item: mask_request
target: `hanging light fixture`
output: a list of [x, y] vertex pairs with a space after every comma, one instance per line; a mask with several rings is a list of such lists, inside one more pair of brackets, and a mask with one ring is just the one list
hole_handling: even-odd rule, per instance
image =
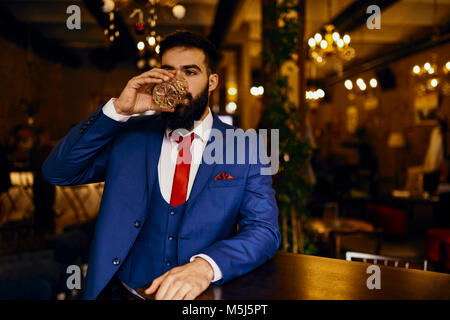
[[[369, 89], [368, 86], [366, 82], [363, 78], [358, 78], [355, 82], [356, 91], [358, 88], [360, 92], [364, 92], [368, 89], [372, 92], [378, 87], [378, 80], [375, 78], [370, 78], [368, 82], [371, 89]], [[354, 85], [352, 81], [353, 80], [347, 79], [344, 83], [345, 88], [349, 91], [351, 91], [354, 89]]]
[[143, 34], [145, 31], [145, 27], [144, 20], [143, 16], [144, 16], [142, 9], [138, 8], [136, 8], [130, 15], [130, 16], [128, 17], [133, 18], [137, 15], [138, 15], [138, 20], [135, 24], [135, 32], [138, 34]]
[[419, 93], [425, 93], [425, 91], [433, 91], [440, 87], [440, 84], [447, 86], [449, 82], [450, 68], [450, 61], [447, 61], [440, 66], [437, 62], [437, 55], [432, 55], [431, 59], [432, 63], [428, 61], [422, 64], [418, 64], [414, 65], [411, 69], [411, 74], [416, 85], [416, 91]]
[[[450, 95], [450, 61], [446, 60], [442, 61], [435, 52], [433, 53], [428, 61], [416, 64], [411, 67], [411, 73], [414, 83], [416, 92], [419, 94], [423, 94], [440, 89], [446, 95]], [[437, 13], [437, 2], [434, 0], [433, 5], [433, 25], [434, 35], [438, 36]]]
[[108, 38], [110, 42], [114, 42], [120, 35], [120, 32], [116, 28], [116, 26], [114, 22], [115, 18], [115, 14], [128, 5], [129, 0], [102, 0], [101, 11], [108, 15], [109, 22], [109, 26], [104, 29], [104, 35]]
[[323, 89], [319, 88], [318, 89], [314, 89], [308, 90], [305, 92], [305, 96], [307, 100], [319, 100], [324, 98], [325, 96], [325, 92]]
[[105, 13], [109, 13], [113, 11], [115, 7], [115, 2], [112, 0], [103, 0], [102, 11]]
[[186, 13], [186, 9], [183, 5], [179, 4], [178, 4], [172, 8], [172, 12], [175, 18], [179, 19], [179, 20], [184, 18]]
[[[309, 55], [315, 63], [320, 65], [326, 63], [326, 59], [331, 56], [335, 56], [343, 60], [349, 61], [355, 57], [355, 52], [354, 48], [350, 47], [351, 37], [347, 33], [343, 37], [335, 30], [335, 26], [331, 24], [327, 24], [325, 27], [325, 33], [323, 34], [317, 33], [312, 37], [308, 39], [309, 51]], [[327, 0], [328, 18], [331, 19], [331, 1]]]
[[[141, 41], [144, 39], [138, 39], [137, 44], [139, 55], [141, 57], [146, 55], [146, 52], [150, 51], [159, 54], [161, 36], [157, 34], [157, 26], [158, 16], [157, 12], [158, 7], [163, 6], [170, 8], [174, 17], [179, 20], [184, 18], [186, 14], [186, 8], [178, 0], [148, 0], [138, 2], [142, 4], [141, 8], [134, 8], [129, 17], [137, 19], [135, 25], [135, 33], [139, 36], [144, 36], [145, 41]], [[104, 13], [108, 14], [110, 23], [109, 26], [104, 29], [104, 34], [112, 43], [120, 34], [114, 23], [115, 14], [117, 14], [124, 8], [129, 6], [133, 2], [129, 0], [102, 0], [102, 5], [101, 9]], [[143, 64], [148, 63], [150, 67], [155, 65], [154, 60], [150, 59], [147, 61], [140, 59], [138, 68], [144, 68]], [[153, 61], [151, 66], [151, 64], [148, 61]]]
[[[114, 19], [115, 17], [114, 11], [108, 9], [113, 9], [115, 8], [114, 1], [112, 5], [109, 3], [111, 2], [105, 1], [102, 10], [109, 10], [108, 12], [109, 24], [108, 28], [104, 28], [104, 35], [108, 37], [110, 42], [112, 42], [120, 35], [118, 30], [115, 29]], [[113, 0], [108, 0], [111, 1]]]
[[347, 79], [344, 84], [347, 90], [352, 90], [353, 88], [353, 84], [351, 80]]

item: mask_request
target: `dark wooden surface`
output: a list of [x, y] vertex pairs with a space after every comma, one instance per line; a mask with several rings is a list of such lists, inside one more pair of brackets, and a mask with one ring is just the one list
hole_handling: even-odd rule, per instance
[[366, 283], [369, 275], [366, 271], [369, 263], [356, 262], [312, 256], [278, 252], [275, 257], [260, 267], [245, 275], [232, 280], [221, 286], [211, 285], [198, 299], [211, 299], [238, 300], [245, 299], [256, 300], [263, 299], [286, 300], [309, 299], [409, 299], [450, 299], [450, 275], [441, 273], [409, 269], [381, 266], [381, 289], [368, 290]]

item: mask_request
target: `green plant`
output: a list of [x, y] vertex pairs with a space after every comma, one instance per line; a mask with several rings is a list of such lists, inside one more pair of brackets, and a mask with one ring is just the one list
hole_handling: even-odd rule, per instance
[[284, 63], [291, 61], [295, 61], [299, 51], [303, 45], [299, 35], [300, 25], [298, 19], [298, 7], [296, 1], [290, 0], [272, 1], [264, 0], [263, 37], [263, 70], [265, 91], [263, 117], [266, 125], [279, 130], [280, 144], [280, 170], [274, 178], [274, 186], [280, 211], [281, 226], [283, 237], [283, 250], [304, 253], [315, 253], [315, 248], [305, 227], [305, 223], [308, 216], [306, 205], [312, 190], [312, 185], [307, 176], [307, 170], [311, 153], [311, 146], [304, 133], [305, 117], [307, 110], [300, 108], [299, 104], [289, 100], [288, 95], [290, 88], [288, 84], [288, 77], [280, 72]]

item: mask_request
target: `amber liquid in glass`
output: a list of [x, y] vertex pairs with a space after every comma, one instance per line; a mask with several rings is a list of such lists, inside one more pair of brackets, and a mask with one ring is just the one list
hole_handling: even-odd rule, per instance
[[188, 85], [186, 80], [181, 78], [174, 78], [172, 79], [161, 83], [154, 86], [152, 90], [152, 97], [154, 101], [158, 104], [161, 109], [173, 109], [186, 98], [186, 95], [188, 91]]

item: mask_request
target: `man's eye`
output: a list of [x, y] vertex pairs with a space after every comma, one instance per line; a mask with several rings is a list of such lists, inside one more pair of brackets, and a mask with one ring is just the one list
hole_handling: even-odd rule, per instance
[[195, 72], [190, 70], [186, 70], [185, 73], [187, 75], [195, 75], [196, 73]]

